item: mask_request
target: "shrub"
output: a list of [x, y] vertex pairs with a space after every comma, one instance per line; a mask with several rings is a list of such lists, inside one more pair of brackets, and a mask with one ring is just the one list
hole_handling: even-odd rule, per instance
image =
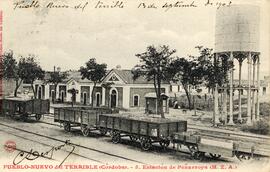
[[260, 115], [265, 116], [270, 116], [270, 103], [260, 103]]
[[254, 125], [250, 126], [244, 126], [240, 129], [244, 131], [249, 131], [249, 132], [258, 134], [269, 135], [270, 133], [270, 128], [269, 121], [266, 117], [266, 119], [263, 119], [258, 121], [252, 124]]

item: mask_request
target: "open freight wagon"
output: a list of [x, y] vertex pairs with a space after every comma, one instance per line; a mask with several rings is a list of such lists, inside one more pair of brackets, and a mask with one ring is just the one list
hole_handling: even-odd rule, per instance
[[151, 148], [152, 144], [158, 142], [161, 146], [165, 148], [169, 146], [171, 137], [173, 133], [178, 132], [183, 132], [187, 130], [187, 121], [172, 120], [168, 119], [160, 118], [155, 118], [144, 116], [138, 116], [125, 114], [104, 114], [99, 116], [99, 127], [104, 130], [111, 131], [112, 135], [112, 143], [118, 143], [121, 141], [121, 137], [129, 136], [132, 141], [140, 141], [143, 150], [148, 150]]
[[25, 121], [30, 117], [35, 117], [35, 118], [37, 121], [41, 119], [42, 115], [50, 113], [49, 112], [50, 104], [49, 100], [35, 99], [27, 99], [19, 98], [13, 97], [15, 98], [4, 98], [2, 101], [2, 113], [4, 116], [8, 116], [12, 118], [20, 117], [23, 121]]
[[99, 128], [99, 115], [102, 114], [106, 114], [119, 113], [119, 109], [113, 109], [105, 107], [88, 107], [85, 106], [81, 107], [64, 107], [54, 108], [54, 122], [58, 122], [64, 126], [64, 130], [69, 132], [73, 127], [80, 127], [83, 135], [87, 137], [90, 133], [90, 131], [96, 130], [100, 130], [101, 134], [105, 135], [107, 131]]
[[228, 137], [219, 138], [211, 136], [206, 136], [200, 133], [196, 132], [183, 132], [179, 133], [174, 133], [172, 138], [172, 142], [177, 145], [177, 150], [182, 145], [186, 146], [189, 150], [191, 154], [192, 158], [200, 160], [204, 158], [206, 154], [209, 154], [211, 158], [217, 159], [221, 157], [221, 156], [226, 157], [236, 157], [240, 160], [258, 159], [260, 158], [269, 157], [270, 155], [269, 143], [265, 142], [261, 142], [248, 140], [234, 140], [228, 136]]

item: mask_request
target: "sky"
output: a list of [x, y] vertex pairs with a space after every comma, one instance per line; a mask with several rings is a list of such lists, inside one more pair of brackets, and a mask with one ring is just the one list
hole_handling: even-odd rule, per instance
[[[0, 0], [0, 7], [3, 11], [3, 47], [4, 51], [13, 51], [16, 57], [34, 54], [38, 57], [38, 61], [44, 70], [53, 70], [54, 65], [64, 70], [78, 70], [90, 58], [96, 58], [99, 63], [107, 63], [109, 69], [113, 68], [120, 64], [123, 69], [130, 69], [138, 63], [139, 61], [135, 54], [144, 52], [149, 45], [168, 45], [172, 48], [177, 50], [176, 55], [182, 57], [189, 55], [196, 55], [197, 53], [195, 46], [200, 45], [214, 49], [215, 33], [215, 20], [216, 6], [208, 7], [200, 6], [197, 8], [178, 8], [168, 10], [167, 12], [163, 9], [137, 9], [139, 2], [153, 2], [159, 7], [165, 3], [163, 0], [135, 0], [123, 1], [126, 8], [120, 9], [95, 9], [94, 7], [98, 0], [71, 0], [53, 1], [59, 3], [64, 3], [72, 6], [79, 3], [83, 4], [88, 1], [88, 4], [84, 10], [64, 9], [52, 9], [42, 8], [18, 9], [14, 10], [14, 5], [12, 1], [8, 0]], [[254, 4], [261, 7], [261, 62], [261, 77], [270, 74], [270, 26], [269, 22], [270, 0], [231, 0], [233, 4], [246, 3]], [[52, 1], [47, 0], [39, 0], [41, 6], [47, 4]], [[209, 0], [195, 0], [196, 3], [203, 4]], [[103, 2], [110, 4], [115, 0], [104, 0]], [[190, 0], [182, 0], [186, 3], [193, 2]], [[228, 4], [229, 0], [220, 0]], [[167, 2], [177, 2], [173, 0]], [[218, 0], [212, 0], [214, 3]]]

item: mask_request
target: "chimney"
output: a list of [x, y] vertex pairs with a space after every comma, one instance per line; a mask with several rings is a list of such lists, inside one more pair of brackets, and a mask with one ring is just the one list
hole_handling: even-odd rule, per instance
[[117, 70], [121, 70], [121, 65], [117, 65], [116, 68]]
[[57, 67], [57, 72], [60, 72], [61, 70], [61, 68], [59, 67]]

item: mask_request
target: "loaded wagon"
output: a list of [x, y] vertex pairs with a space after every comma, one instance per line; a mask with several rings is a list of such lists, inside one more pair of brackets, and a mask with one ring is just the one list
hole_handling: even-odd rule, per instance
[[248, 160], [252, 158], [257, 159], [259, 159], [263, 157], [269, 157], [270, 155], [270, 147], [269, 143], [258, 143], [244, 142], [238, 141], [233, 143], [233, 155], [235, 155], [238, 159], [242, 161], [243, 160]]
[[112, 143], [118, 143], [121, 141], [121, 137], [125, 137], [127, 136], [133, 141], [140, 141], [143, 150], [149, 150], [153, 143], [158, 143], [165, 148], [169, 146], [170, 142], [171, 135], [176, 132], [183, 132], [187, 130], [187, 121], [173, 120], [161, 118], [154, 118], [146, 116], [139, 116], [124, 114], [104, 114], [99, 116], [99, 127], [104, 130], [111, 131], [112, 135]]
[[173, 133], [172, 142], [177, 145], [177, 150], [182, 145], [186, 146], [189, 150], [192, 158], [200, 160], [203, 159], [207, 152], [212, 158], [217, 159], [221, 157], [221, 156], [226, 157], [232, 157], [236, 156], [240, 160], [247, 160], [252, 158], [256, 158], [267, 157], [270, 155], [269, 144], [262, 143], [258, 143], [247, 141], [237, 141], [226, 138], [222, 139], [218, 139], [215, 137], [204, 136], [197, 132], [189, 132]]
[[[82, 107], [64, 107], [54, 108], [54, 122], [58, 122], [64, 126], [64, 130], [69, 132], [72, 128], [76, 127], [80, 127], [83, 135], [87, 137], [90, 133], [90, 131], [97, 130], [99, 130], [99, 115], [106, 113], [106, 114], [117, 113], [120, 111], [118, 110], [105, 107], [88, 107], [84, 106]], [[101, 134], [105, 135], [107, 131], [101, 129], [100, 132]]]
[[23, 121], [25, 121], [30, 117], [35, 117], [35, 118], [38, 122], [42, 116], [42, 115], [50, 113], [49, 112], [50, 104], [49, 100], [35, 99], [26, 99], [14, 97], [12, 98], [4, 98], [2, 101], [2, 115], [11, 117], [12, 118], [20, 117]]
[[233, 142], [231, 141], [219, 139], [208, 137], [204, 137], [197, 132], [196, 132], [188, 131], [190, 132], [174, 133], [172, 140], [173, 144], [177, 144], [177, 149], [183, 145], [187, 147], [191, 154], [192, 158], [200, 160], [204, 158], [205, 154], [208, 153], [212, 158], [217, 159], [221, 157], [221, 156], [232, 157], [233, 155], [232, 151], [233, 149]]

